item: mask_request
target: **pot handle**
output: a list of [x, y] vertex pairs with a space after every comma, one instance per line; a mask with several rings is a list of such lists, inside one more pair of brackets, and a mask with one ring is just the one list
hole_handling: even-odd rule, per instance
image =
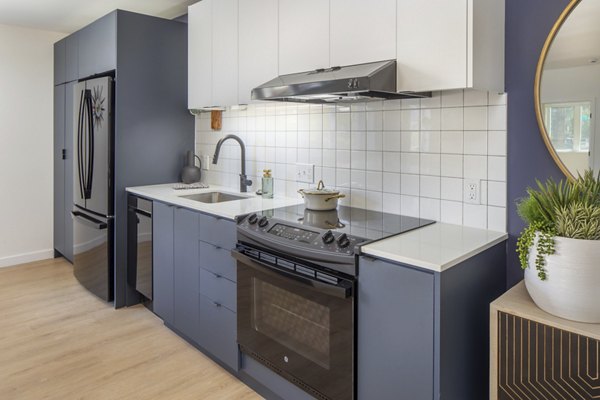
[[300, 195], [301, 193], [302, 198], [306, 198], [305, 197], [304, 189], [300, 189], [297, 191]]
[[344, 198], [346, 197], [346, 195], [342, 193], [324, 199], [325, 202], [328, 202], [330, 200]]

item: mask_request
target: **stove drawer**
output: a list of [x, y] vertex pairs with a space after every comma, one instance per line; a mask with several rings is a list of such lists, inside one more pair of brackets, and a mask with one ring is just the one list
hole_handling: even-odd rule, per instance
[[214, 245], [220, 247], [231, 250], [235, 247], [237, 240], [236, 224], [232, 221], [203, 214], [199, 214], [199, 239], [203, 241]]
[[235, 259], [231, 255], [230, 250], [200, 241], [199, 252], [199, 266], [206, 270], [222, 276], [234, 282], [237, 282], [237, 271]]
[[210, 299], [234, 312], [238, 311], [236, 302], [237, 298], [237, 284], [213, 272], [200, 268], [200, 293]]
[[237, 317], [235, 313], [216, 302], [201, 294], [199, 296], [199, 327], [198, 344], [222, 362], [237, 372], [239, 366], [239, 360], [237, 340]]

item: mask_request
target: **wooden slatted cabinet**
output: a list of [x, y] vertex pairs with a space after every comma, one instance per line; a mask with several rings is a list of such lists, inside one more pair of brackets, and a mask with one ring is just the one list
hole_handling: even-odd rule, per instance
[[600, 399], [600, 324], [588, 324], [569, 321], [550, 315], [536, 306], [531, 299], [523, 282], [521, 282], [491, 304], [490, 333], [490, 400], [515, 400], [519, 399], [540, 400], [552, 399], [557, 400], [570, 399], [585, 400]]

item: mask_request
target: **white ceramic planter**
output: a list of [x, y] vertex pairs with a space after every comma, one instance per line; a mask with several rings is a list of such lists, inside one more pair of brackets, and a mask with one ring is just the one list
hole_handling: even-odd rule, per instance
[[525, 283], [528, 291], [535, 303], [543, 310], [559, 317], [580, 322], [595, 323], [600, 323], [600, 241], [572, 239], [561, 237], [555, 237], [555, 254], [546, 257], [546, 266], [547, 278], [543, 282], [538, 276], [535, 267], [535, 258], [537, 254], [534, 247], [530, 250], [529, 259], [529, 267], [525, 271]]

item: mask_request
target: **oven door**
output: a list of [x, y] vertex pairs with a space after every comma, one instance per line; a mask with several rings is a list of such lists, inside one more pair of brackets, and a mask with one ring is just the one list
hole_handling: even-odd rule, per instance
[[242, 351], [318, 398], [342, 400], [354, 399], [354, 314], [353, 281], [342, 280], [336, 284], [310, 278], [293, 271], [284, 270], [250, 257], [234, 249], [232, 253], [237, 262], [238, 341]]

